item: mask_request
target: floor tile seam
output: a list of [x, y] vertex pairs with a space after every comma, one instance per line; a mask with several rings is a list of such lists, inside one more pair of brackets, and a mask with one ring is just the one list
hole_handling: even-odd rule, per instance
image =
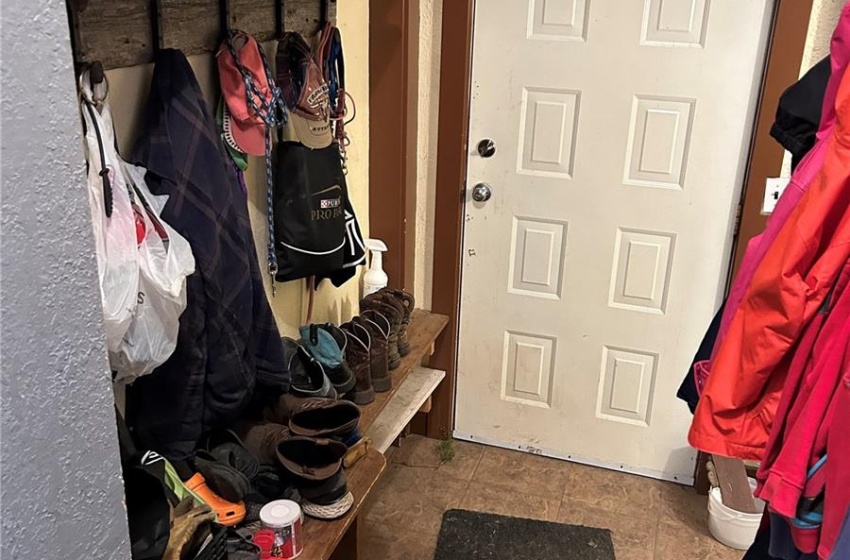
[[480, 466], [487, 449], [485, 447], [479, 455], [472, 472], [472, 476], [470, 477], [470, 481], [475, 480], [476, 475], [478, 474], [478, 470]]
[[656, 560], [665, 560], [659, 556], [660, 554], [659, 548], [661, 528], [665, 513], [661, 512], [657, 516], [655, 526], [655, 534], [653, 542], [653, 558]]

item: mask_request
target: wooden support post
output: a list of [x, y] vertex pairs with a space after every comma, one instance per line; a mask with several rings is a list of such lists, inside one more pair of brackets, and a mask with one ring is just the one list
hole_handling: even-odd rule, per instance
[[351, 524], [342, 538], [339, 544], [331, 556], [329, 560], [356, 560], [359, 558], [358, 543], [359, 540], [358, 535], [359, 517], [356, 517]]

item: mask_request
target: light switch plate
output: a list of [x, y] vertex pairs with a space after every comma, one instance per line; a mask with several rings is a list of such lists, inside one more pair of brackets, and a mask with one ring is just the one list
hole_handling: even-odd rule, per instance
[[761, 212], [762, 215], [770, 215], [774, 210], [778, 201], [788, 184], [790, 180], [789, 178], [768, 178], [766, 181], [766, 185]]

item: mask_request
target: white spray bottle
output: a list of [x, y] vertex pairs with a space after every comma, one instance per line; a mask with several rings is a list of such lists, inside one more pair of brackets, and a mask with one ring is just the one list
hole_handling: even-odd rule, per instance
[[371, 255], [371, 264], [369, 270], [365, 273], [363, 281], [363, 297], [376, 292], [388, 285], [388, 277], [382, 267], [382, 256], [388, 249], [385, 243], [378, 239], [367, 239], [365, 244]]

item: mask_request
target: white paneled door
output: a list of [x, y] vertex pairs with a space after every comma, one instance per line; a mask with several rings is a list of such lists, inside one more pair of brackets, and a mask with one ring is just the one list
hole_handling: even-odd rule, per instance
[[[476, 2], [462, 294], [456, 436], [683, 482], [692, 481], [695, 453], [685, 442], [691, 415], [674, 395], [722, 293], [761, 75], [772, 0], [480, 0]], [[475, 148], [483, 139], [492, 139], [496, 152], [485, 158]]]

